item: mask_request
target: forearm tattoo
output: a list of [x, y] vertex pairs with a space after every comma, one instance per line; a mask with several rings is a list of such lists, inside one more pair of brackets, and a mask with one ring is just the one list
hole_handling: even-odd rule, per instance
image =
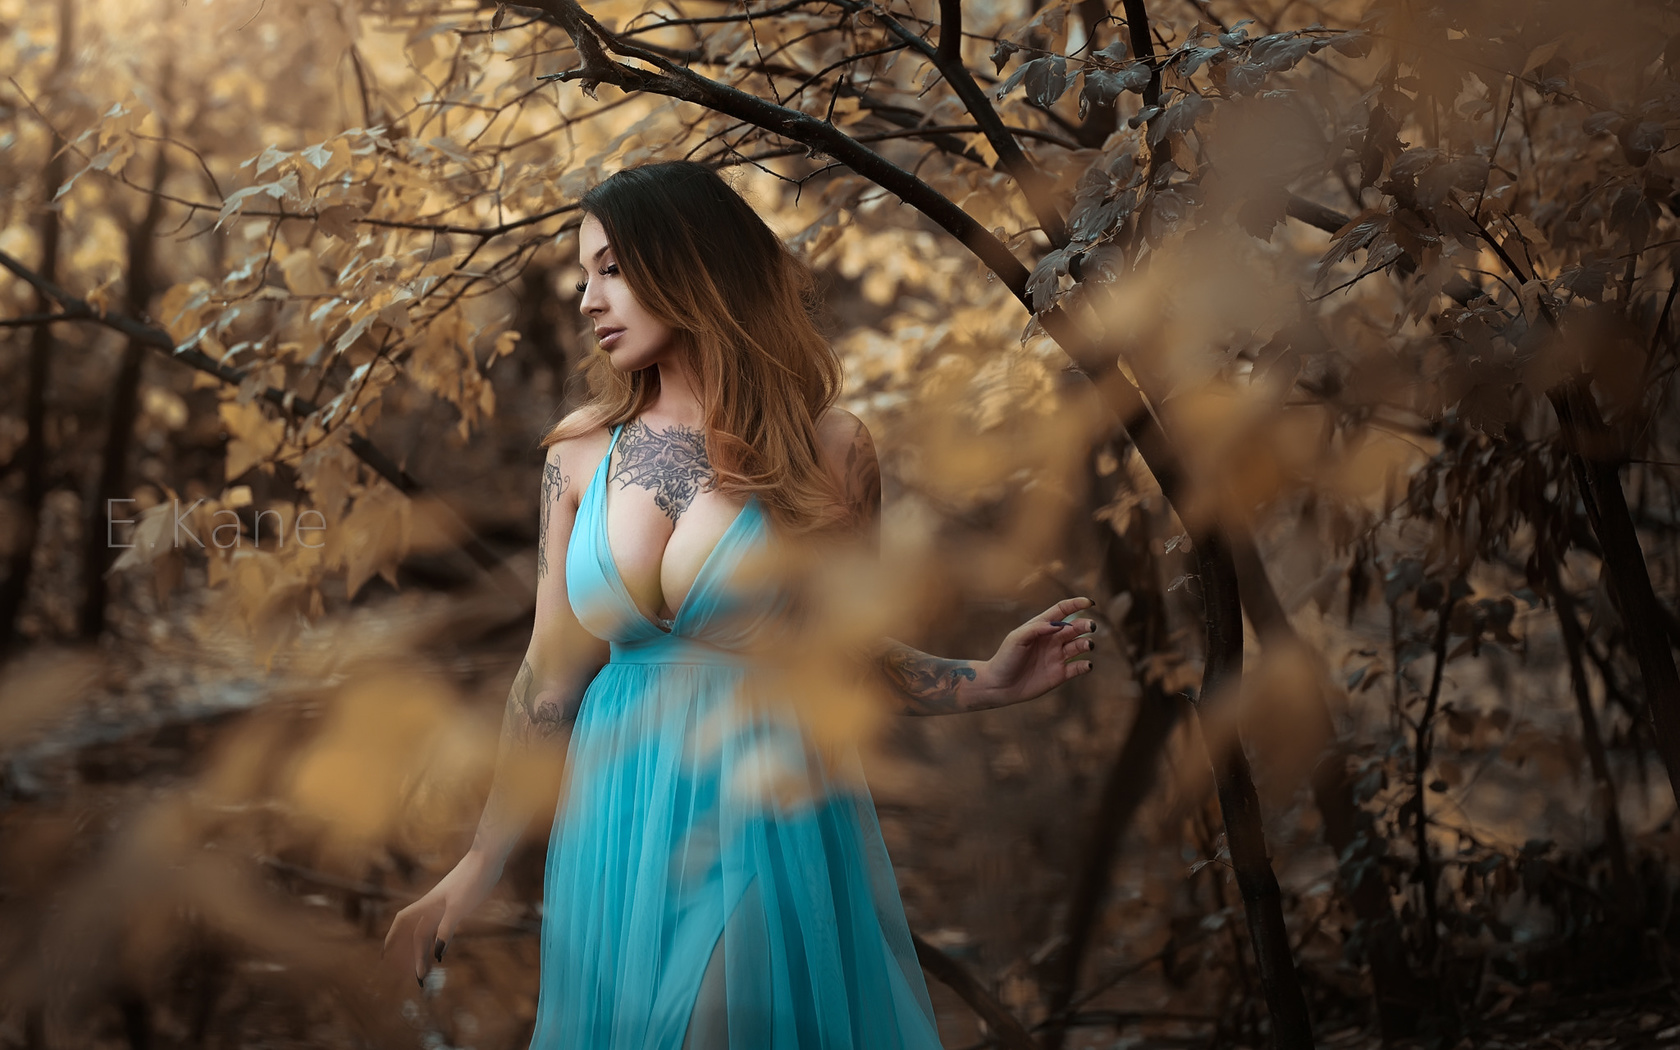
[[656, 506], [674, 522], [689, 507], [697, 493], [711, 489], [714, 479], [707, 454], [704, 433], [680, 424], [656, 433], [638, 419], [625, 426], [618, 443], [619, 463], [610, 477], [622, 487], [633, 485], [652, 490]]
[[882, 669], [886, 678], [904, 702], [904, 713], [914, 715], [932, 715], [958, 712], [965, 709], [958, 695], [961, 684], [976, 681], [976, 671], [970, 662], [936, 657], [903, 645], [894, 645], [882, 656]]
[[540, 698], [535, 687], [534, 673], [526, 660], [521, 665], [510, 693], [508, 704], [508, 716], [511, 720], [515, 740], [521, 744], [529, 744], [537, 740], [546, 740], [570, 728], [572, 720], [560, 700], [553, 698]]
[[542, 477], [539, 511], [538, 578], [546, 577], [548, 570], [547, 546], [549, 527], [552, 520], [555, 505], [569, 486], [569, 476], [565, 475], [560, 465], [552, 460], [545, 460]]

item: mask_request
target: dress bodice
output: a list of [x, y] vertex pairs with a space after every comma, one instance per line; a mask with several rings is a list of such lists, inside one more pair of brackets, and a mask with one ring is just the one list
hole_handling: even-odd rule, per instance
[[738, 660], [746, 640], [769, 612], [768, 602], [731, 586], [731, 578], [744, 558], [767, 543], [768, 525], [760, 500], [751, 496], [703, 563], [673, 620], [655, 622], [636, 605], [619, 572], [609, 543], [605, 510], [610, 461], [624, 426], [615, 427], [607, 450], [582, 493], [566, 557], [567, 597], [580, 623], [595, 636], [612, 643], [613, 661], [713, 662]]

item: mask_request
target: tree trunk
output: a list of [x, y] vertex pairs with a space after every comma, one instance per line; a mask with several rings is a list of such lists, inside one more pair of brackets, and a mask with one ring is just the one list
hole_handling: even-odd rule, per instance
[[[1337, 859], [1337, 876], [1341, 891], [1353, 911], [1371, 973], [1374, 998], [1385, 1045], [1416, 1034], [1419, 1015], [1432, 1001], [1409, 965], [1404, 940], [1391, 902], [1390, 889], [1382, 863], [1387, 843], [1357, 800], [1351, 753], [1337, 735], [1330, 711], [1320, 703], [1308, 707], [1323, 718], [1318, 730], [1330, 744], [1310, 775], [1313, 798], [1323, 823], [1325, 840]], [[1242, 534], [1233, 541], [1233, 556], [1238, 573], [1243, 606], [1264, 648], [1302, 644], [1273, 588], [1252, 537]]]
[[1613, 908], [1627, 918], [1637, 918], [1641, 895], [1634, 877], [1621, 825], [1616, 786], [1610, 771], [1592, 700], [1582, 656], [1584, 638], [1575, 610], [1573, 597], [1563, 587], [1557, 565], [1548, 559], [1547, 570], [1548, 582], [1568, 660], [1572, 687], [1582, 725], [1582, 738], [1596, 786], [1600, 810], [1604, 821], [1605, 849], [1609, 855], [1617, 898]]
[[1138, 809], [1155, 785], [1159, 757], [1179, 720], [1180, 706], [1156, 686], [1146, 684], [1131, 729], [1107, 772], [1083, 854], [1065, 926], [1065, 941], [1055, 960], [1050, 981], [1048, 1030], [1042, 1040], [1045, 1050], [1059, 1050], [1066, 1036], [1065, 1022], [1078, 987], [1079, 975], [1108, 892], [1117, 850]]
[[[1155, 784], [1158, 760], [1180, 716], [1181, 705], [1162, 691], [1159, 682], [1144, 679], [1136, 717], [1103, 782], [1082, 856], [1064, 928], [1062, 947], [1050, 962], [1047, 980], [1049, 1017], [1042, 1043], [1045, 1050], [1060, 1050], [1066, 1035], [1066, 1019], [1078, 989], [1080, 973], [1110, 885], [1116, 852], [1138, 809]], [[1139, 565], [1127, 554], [1134, 549], [1143, 549], [1143, 537], [1120, 536], [1106, 523], [1102, 523], [1104, 546], [1102, 566], [1104, 590], [1109, 597], [1128, 592], [1134, 597], [1124, 633], [1134, 644], [1134, 663], [1165, 645], [1168, 635], [1164, 605], [1150, 565]], [[1099, 491], [1097, 502], [1106, 503], [1110, 493]]]
[[[83, 562], [87, 581], [80, 621], [80, 634], [85, 640], [95, 640], [104, 632], [108, 590], [107, 572], [113, 559], [109, 524], [111, 519], [127, 515], [109, 512], [110, 501], [124, 497], [128, 452], [132, 440], [146, 345], [132, 337], [124, 350], [115, 378], [99, 477], [88, 509]], [[144, 317], [154, 290], [154, 241], [163, 210], [161, 192], [167, 173], [166, 149], [160, 144], [154, 162], [152, 186], [145, 213], [129, 236], [125, 308], [130, 317]]]
[[[9, 552], [7, 577], [0, 584], [0, 656], [11, 650], [21, 640], [18, 619], [27, 597], [46, 486], [46, 401], [54, 339], [51, 325], [43, 324], [33, 328], [27, 365], [26, 416], [27, 435], [18, 459], [24, 478], [15, 549]], [[55, 133], [50, 136], [52, 156], [45, 167], [41, 185], [44, 207], [38, 223], [41, 242], [40, 271], [49, 280], [56, 280], [60, 241], [59, 211], [50, 205], [65, 177], [64, 141]], [[58, 41], [53, 80], [60, 80], [68, 69], [73, 49], [73, 0], [60, 0]], [[38, 313], [53, 313], [54, 305], [44, 294], [37, 294]]]
[[1618, 606], [1640, 669], [1658, 749], [1667, 770], [1676, 800], [1680, 799], [1680, 682], [1665, 625], [1664, 610], [1656, 596], [1619, 478], [1620, 443], [1603, 419], [1586, 380], [1578, 379], [1554, 389], [1549, 395], [1558, 418], [1564, 442], [1590, 522], [1600, 544], [1613, 598]]
[[[1272, 1021], [1273, 1046], [1280, 1050], [1304, 1050], [1315, 1045], [1305, 999], [1295, 970], [1281, 903], [1281, 890], [1271, 867], [1263, 830], [1259, 798], [1239, 734], [1230, 733], [1220, 753], [1214, 735], [1205, 731], [1232, 864], [1242, 898], [1260, 980]], [[1216, 702], [1226, 701], [1240, 689], [1244, 644], [1241, 606], [1233, 557], [1223, 537], [1213, 533], [1195, 539], [1194, 551], [1203, 594], [1207, 635], [1204, 677], [1196, 712], [1207, 730], [1205, 715]]]

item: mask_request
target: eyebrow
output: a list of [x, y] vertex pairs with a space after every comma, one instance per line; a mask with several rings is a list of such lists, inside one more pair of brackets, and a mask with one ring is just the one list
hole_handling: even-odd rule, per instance
[[610, 250], [611, 246], [608, 244], [603, 246], [595, 252], [591, 258], [591, 261], [596, 261], [600, 259], [603, 254]]

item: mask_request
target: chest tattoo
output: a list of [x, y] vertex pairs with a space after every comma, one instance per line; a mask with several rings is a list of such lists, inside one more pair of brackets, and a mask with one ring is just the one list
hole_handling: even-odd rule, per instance
[[674, 522], [690, 506], [697, 493], [711, 489], [714, 479], [707, 455], [702, 431], [678, 425], [655, 433], [638, 419], [625, 426], [618, 444], [618, 463], [610, 478], [622, 487], [633, 485], [651, 490], [657, 507]]

